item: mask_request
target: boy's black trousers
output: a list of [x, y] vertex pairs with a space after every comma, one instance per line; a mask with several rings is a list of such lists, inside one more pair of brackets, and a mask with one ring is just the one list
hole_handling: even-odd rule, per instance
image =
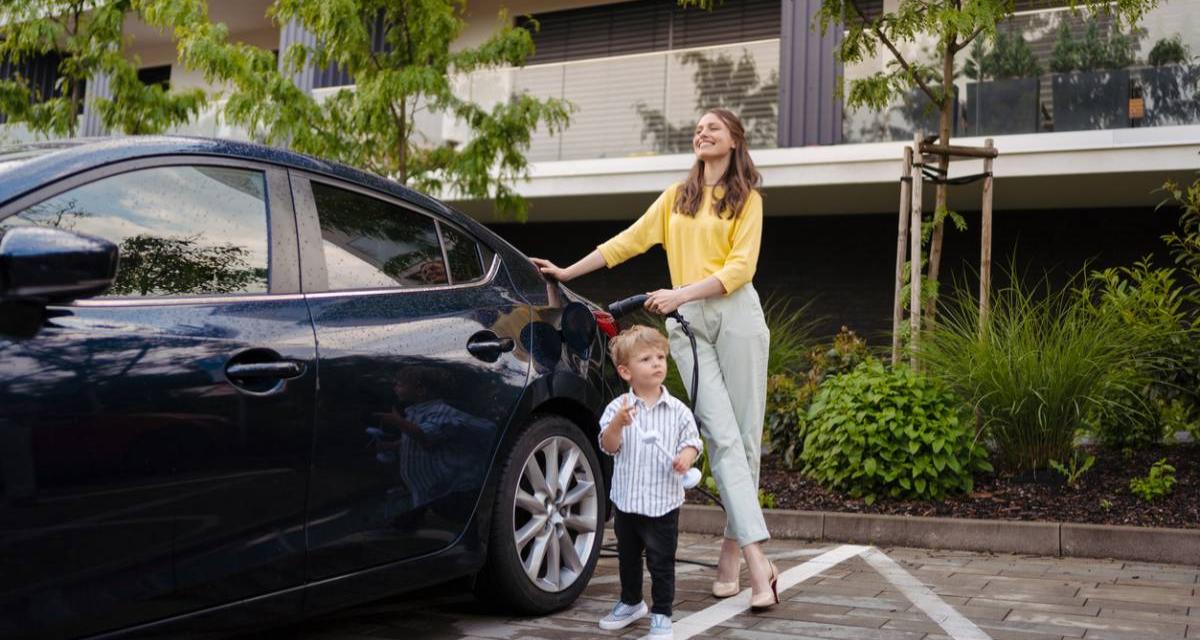
[[675, 558], [677, 546], [679, 508], [660, 516], [654, 517], [628, 513], [615, 509], [614, 531], [617, 536], [621, 600], [625, 604], [635, 605], [643, 600], [643, 584], [642, 555], [645, 551], [645, 562], [651, 577], [652, 613], [671, 616], [675, 587]]

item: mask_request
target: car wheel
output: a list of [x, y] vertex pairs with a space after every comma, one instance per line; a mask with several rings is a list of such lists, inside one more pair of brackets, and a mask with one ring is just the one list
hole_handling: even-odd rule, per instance
[[593, 446], [575, 424], [560, 416], [546, 416], [536, 420], [522, 435], [503, 466], [490, 531], [488, 561], [479, 583], [488, 599], [498, 599], [511, 608], [526, 614], [544, 614], [564, 608], [572, 603], [584, 589], [594, 570], [603, 537], [603, 515], [606, 498], [602, 471]]

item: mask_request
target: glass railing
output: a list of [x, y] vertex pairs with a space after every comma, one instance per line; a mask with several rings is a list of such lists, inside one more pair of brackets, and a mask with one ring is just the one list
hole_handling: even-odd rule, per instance
[[[740, 114], [752, 148], [777, 146], [779, 43], [778, 38], [728, 45], [537, 65], [503, 71], [477, 74], [466, 80], [463, 87], [475, 99], [495, 99], [523, 92], [539, 98], [559, 98], [571, 102], [575, 108], [569, 128], [556, 136], [540, 129], [533, 136], [528, 160], [536, 161], [618, 157], [690, 152], [693, 126], [708, 107], [726, 107]], [[453, 124], [447, 124], [445, 134], [456, 136]]]
[[[547, 64], [478, 72], [457, 79], [453, 86], [457, 94], [488, 107], [522, 92], [539, 98], [567, 99], [574, 107], [569, 127], [554, 136], [542, 128], [533, 132], [528, 160], [542, 161], [618, 157], [691, 152], [691, 133], [698, 118], [710, 107], [727, 107], [742, 117], [752, 149], [777, 146], [779, 43], [778, 38], [730, 45]], [[447, 142], [466, 143], [470, 132], [461, 122], [421, 107], [417, 109], [415, 126], [419, 144], [434, 146]], [[193, 121], [172, 131], [181, 134], [247, 139], [246, 131], [226, 123], [219, 113], [224, 101], [214, 101]], [[348, 87], [317, 88], [313, 93], [319, 100]]]
[[[976, 47], [958, 54], [952, 136], [998, 135], [1200, 124], [1200, 29], [1190, 25], [1200, 24], [1200, 0], [1177, 0], [1150, 11], [1137, 29], [1120, 28], [1111, 18], [1062, 9], [1017, 14], [999, 28], [1000, 36], [993, 45]], [[939, 119], [928, 99], [919, 91], [912, 91], [883, 110], [846, 109], [843, 121], [843, 142], [910, 140], [915, 131], [936, 132]], [[885, 67], [887, 60], [879, 59], [847, 68], [846, 81]], [[927, 47], [912, 42], [907, 51], [918, 58]]]

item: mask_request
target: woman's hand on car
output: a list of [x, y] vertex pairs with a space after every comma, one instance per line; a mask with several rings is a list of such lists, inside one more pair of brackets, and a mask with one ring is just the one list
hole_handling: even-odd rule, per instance
[[661, 289], [650, 293], [648, 298], [645, 303], [645, 307], [649, 312], [666, 315], [673, 312], [678, 309], [681, 305], [689, 301], [686, 296], [681, 290], [673, 289]]
[[571, 279], [566, 269], [559, 267], [550, 261], [545, 259], [531, 257], [530, 260], [539, 270], [546, 277], [562, 282], [566, 282]]

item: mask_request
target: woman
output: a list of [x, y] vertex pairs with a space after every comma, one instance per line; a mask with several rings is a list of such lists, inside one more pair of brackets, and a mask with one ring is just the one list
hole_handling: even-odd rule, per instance
[[[563, 269], [544, 259], [531, 259], [546, 276], [565, 282], [603, 267], [612, 267], [661, 243], [665, 247], [673, 288], [653, 291], [644, 305], [650, 312], [666, 314], [678, 309], [696, 333], [700, 371], [697, 416], [701, 421], [711, 467], [726, 509], [727, 521], [713, 594], [722, 598], [739, 593], [740, 551], [748, 564], [754, 608], [768, 607], [778, 602], [776, 569], [760, 548], [769, 535], [758, 501], [760, 450], [765, 409], [769, 335], [757, 294], [750, 282], [755, 272], [761, 239], [763, 202], [757, 188], [761, 178], [750, 157], [742, 124], [732, 112], [713, 108], [700, 119], [694, 132], [693, 147], [697, 159], [685, 181], [668, 188], [638, 221], [571, 266]], [[691, 380], [693, 361], [690, 344], [675, 321], [668, 320], [671, 352], [685, 381]]]

